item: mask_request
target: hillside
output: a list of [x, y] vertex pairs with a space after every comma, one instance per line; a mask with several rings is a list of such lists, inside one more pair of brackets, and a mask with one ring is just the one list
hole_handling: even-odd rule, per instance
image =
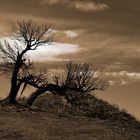
[[127, 113], [119, 111], [119, 109], [105, 102], [90, 95], [79, 96], [75, 97], [75, 100], [71, 98], [69, 101], [73, 105], [68, 104], [64, 98], [49, 94], [45, 95], [39, 97], [35, 102], [33, 107], [29, 109], [18, 105], [18, 106], [11, 105], [5, 106], [1, 106], [0, 111], [0, 139], [3, 140], [30, 140], [28, 139], [37, 140], [86, 140], [139, 140], [140, 134], [140, 123], [133, 117]]

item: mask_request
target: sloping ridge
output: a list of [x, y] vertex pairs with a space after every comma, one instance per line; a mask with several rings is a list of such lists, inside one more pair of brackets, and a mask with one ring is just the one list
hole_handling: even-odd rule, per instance
[[104, 120], [108, 120], [112, 122], [114, 124], [120, 125], [120, 127], [132, 127], [140, 130], [140, 122], [134, 117], [128, 113], [123, 111], [120, 111], [119, 108], [116, 107], [110, 104], [109, 103], [95, 97], [95, 96], [88, 94], [78, 94], [71, 92], [69, 92], [66, 97], [69, 103], [71, 103], [71, 105], [80, 109], [83, 113], [83, 115], [90, 117], [92, 117]]

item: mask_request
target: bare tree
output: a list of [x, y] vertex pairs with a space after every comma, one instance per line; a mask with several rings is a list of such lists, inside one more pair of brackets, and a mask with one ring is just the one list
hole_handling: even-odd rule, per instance
[[[12, 37], [15, 41], [11, 43], [6, 40], [2, 42], [1, 40], [0, 45], [0, 70], [7, 73], [12, 76], [11, 77], [11, 86], [9, 94], [3, 101], [6, 103], [16, 103], [16, 97], [22, 84], [24, 84], [21, 94], [22, 94], [26, 87], [29, 85], [34, 87], [37, 88], [35, 92], [31, 94], [31, 95], [27, 101], [28, 106], [29, 105], [33, 105], [32, 104], [37, 97], [41, 94], [48, 92], [56, 93], [63, 96], [67, 97], [67, 91], [73, 91], [83, 93], [87, 93], [93, 90], [104, 90], [107, 86], [106, 82], [103, 81], [96, 77], [95, 78], [95, 73], [92, 69], [88, 63], [79, 63], [69, 62], [66, 66], [66, 70], [64, 76], [61, 77], [56, 75], [54, 77], [54, 81], [48, 81], [47, 72], [44, 72], [34, 73], [30, 70], [33, 69], [33, 64], [28, 57], [27, 54], [28, 51], [35, 50], [41, 45], [45, 43], [49, 43], [52, 42], [52, 38], [47, 34], [49, 32], [50, 26], [45, 24], [46, 25], [37, 25], [31, 21], [23, 21], [21, 22], [17, 22], [15, 26], [15, 31]], [[21, 42], [20, 46], [17, 42]]]
[[[38, 25], [34, 23], [31, 21], [23, 21], [21, 22], [17, 22], [15, 25], [16, 29], [12, 37], [12, 39], [17, 40], [12, 43], [12, 44], [7, 41], [0, 42], [0, 52], [1, 70], [3, 71], [11, 74], [11, 86], [9, 94], [4, 100], [7, 103], [16, 103], [16, 97], [22, 84], [23, 83], [27, 84], [27, 78], [29, 82], [30, 81], [34, 79], [35, 80], [36, 79], [36, 82], [40, 82], [37, 80], [41, 79], [41, 75], [34, 76], [28, 73], [27, 71], [32, 68], [32, 63], [31, 63], [29, 58], [26, 55], [28, 51], [35, 50], [41, 45], [45, 43], [49, 43], [52, 42], [52, 38], [48, 36], [47, 35], [48, 32], [50, 28], [50, 25], [45, 24], [43, 25]], [[18, 44], [17, 41], [21, 43], [21, 45]], [[39, 76], [39, 79], [37, 79], [38, 76]]]
[[53, 83], [46, 84], [45, 86], [39, 87], [36, 91], [31, 94], [27, 100], [26, 104], [30, 106], [31, 106], [37, 97], [42, 94], [47, 92], [51, 92], [55, 94], [58, 94], [65, 97], [68, 101], [71, 95], [67, 94], [69, 93], [68, 91], [76, 93], [76, 95], [78, 95], [88, 93], [91, 91], [98, 90], [103, 90], [107, 88], [108, 87], [108, 83], [107, 82], [102, 80], [95, 76], [95, 71], [93, 71], [92, 67], [87, 63], [80, 63], [68, 62], [66, 66], [65, 76], [64, 74], [63, 77], [57, 76], [55, 76], [53, 77], [54, 81]]
[[[95, 75], [96, 73], [89, 64], [90, 63], [81, 63], [69, 62], [68, 64], [67, 62], [66, 69], [66, 78], [62, 78], [64, 79], [62, 83], [61, 81], [61, 85], [64, 89], [68, 90], [70, 90], [68, 89], [73, 90], [81, 92], [85, 92], [85, 93], [89, 92], [93, 90], [104, 90], [107, 86], [107, 82], [100, 79]], [[55, 82], [58, 83], [58, 81]], [[58, 79], [57, 77], [56, 79]]]

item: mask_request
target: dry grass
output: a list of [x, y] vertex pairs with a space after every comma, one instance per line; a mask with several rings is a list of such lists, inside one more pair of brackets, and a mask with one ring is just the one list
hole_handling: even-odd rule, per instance
[[[33, 108], [35, 109], [26, 109], [13, 106], [0, 106], [0, 140], [139, 140], [140, 134], [140, 130], [135, 128], [127, 127], [123, 127], [115, 120], [113, 121], [117, 123], [111, 123], [110, 120], [101, 120], [97, 118], [88, 117], [84, 117], [81, 110], [68, 104], [65, 99], [61, 97], [56, 95], [48, 94], [48, 96], [40, 96], [35, 102]], [[19, 101], [24, 103], [24, 99]], [[38, 109], [42, 111], [34, 110]]]
[[126, 134], [122, 129], [120, 133], [119, 131], [121, 130], [114, 129], [113, 127], [109, 126], [107, 122], [105, 121], [83, 117], [73, 117], [65, 118], [67, 117], [58, 118], [60, 117], [56, 114], [49, 113], [43, 112], [26, 111], [22, 112], [10, 112], [0, 111], [0, 140], [140, 140], [134, 135], [132, 135]]
[[[16, 112], [17, 110], [14, 112], [4, 112], [6, 115], [3, 114], [3, 117], [6, 120], [0, 122], [4, 122], [8, 120], [8, 123], [14, 124], [14, 129], [12, 129], [13, 125], [7, 124], [8, 127], [5, 127], [7, 133], [7, 128], [10, 127], [11, 129], [12, 130], [17, 130], [13, 133], [19, 134], [20, 139], [26, 139], [26, 140], [30, 139], [37, 140], [35, 139], [42, 140], [61, 140], [59, 139], [66, 140], [139, 140], [140, 132], [140, 131], [130, 127], [125, 127], [115, 120], [113, 121], [116, 123], [111, 123], [110, 120], [102, 120], [89, 117], [84, 117], [81, 110], [72, 106], [66, 102], [66, 100], [62, 97], [56, 95], [48, 94], [48, 96], [40, 96], [35, 102], [33, 108], [41, 110], [41, 112], [31, 111]], [[10, 129], [8, 129], [8, 132], [12, 134], [13, 132], [9, 131]], [[25, 98], [21, 101], [24, 102]], [[12, 135], [12, 137], [16, 137], [14, 136]], [[6, 116], [7, 114], [7, 118], [5, 116]]]

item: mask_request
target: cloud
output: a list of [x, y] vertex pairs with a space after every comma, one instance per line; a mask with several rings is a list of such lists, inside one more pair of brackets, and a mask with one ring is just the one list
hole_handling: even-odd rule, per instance
[[78, 33], [74, 31], [66, 30], [68, 31], [64, 31], [64, 32], [68, 38], [76, 38], [78, 35]]
[[108, 76], [119, 77], [127, 77], [133, 79], [139, 79], [140, 81], [140, 73], [130, 72], [125, 71], [122, 71], [118, 72], [106, 73], [104, 74]]
[[61, 4], [65, 4], [69, 2], [69, 0], [41, 0], [41, 5], [49, 4], [50, 5], [54, 5]]
[[140, 73], [133, 72], [121, 71], [119, 72], [106, 72], [101, 74], [103, 74], [105, 78], [109, 80], [110, 85], [126, 85], [131, 83], [140, 82]]
[[[79, 45], [76, 44], [64, 43], [53, 42], [52, 44], [47, 44], [47, 43], [38, 47], [37, 49], [32, 51], [28, 51], [27, 54], [31, 59], [31, 60], [36, 61], [52, 60], [57, 60], [57, 56], [71, 53], [75, 53], [79, 51]], [[0, 39], [0, 40], [3, 45], [5, 39], [6, 40], [7, 40], [10, 45], [11, 43], [11, 46], [13, 46], [15, 42], [21, 49], [21, 47], [25, 47], [25, 45], [18, 41], [10, 38], [11, 37], [4, 37]], [[62, 61], [62, 59], [59, 60]]]
[[40, 48], [32, 52], [31, 51], [27, 54], [31, 57], [32, 60], [38, 61], [51, 60], [56, 60], [54, 59], [58, 60], [57, 59], [56, 57], [60, 55], [72, 53], [75, 53], [79, 51], [79, 46], [76, 44], [62, 43], [58, 43], [56, 42], [50, 45], [46, 44], [39, 47]]
[[91, 11], [95, 12], [99, 11], [102, 11], [109, 8], [109, 6], [103, 3], [89, 2], [84, 2], [80, 1], [82, 2], [78, 1], [74, 3], [73, 4], [72, 2], [70, 6], [78, 10], [87, 12]]
[[51, 30], [50, 28], [47, 34], [48, 36], [48, 34], [53, 36], [55, 38], [59, 37], [60, 38], [67, 39], [65, 38], [69, 39], [73, 39], [78, 37], [78, 35], [79, 37], [81, 33], [82, 35], [82, 31], [80, 30], [56, 30], [51, 28]]
[[109, 7], [107, 4], [106, 4], [98, 2], [91, 1], [77, 0], [72, 0], [74, 1], [68, 0], [42, 0], [41, 3], [41, 5], [45, 5], [45, 4], [53, 6], [54, 5], [65, 5], [66, 7], [73, 8], [77, 10], [83, 11], [86, 12], [95, 12], [102, 11], [110, 8]]
[[119, 86], [117, 85], [122, 86], [132, 84], [140, 83], [140, 73], [132, 72], [125, 71], [113, 72], [103, 72], [97, 71], [96, 74], [97, 77], [100, 77], [105, 80], [108, 81], [109, 85], [112, 86]]

